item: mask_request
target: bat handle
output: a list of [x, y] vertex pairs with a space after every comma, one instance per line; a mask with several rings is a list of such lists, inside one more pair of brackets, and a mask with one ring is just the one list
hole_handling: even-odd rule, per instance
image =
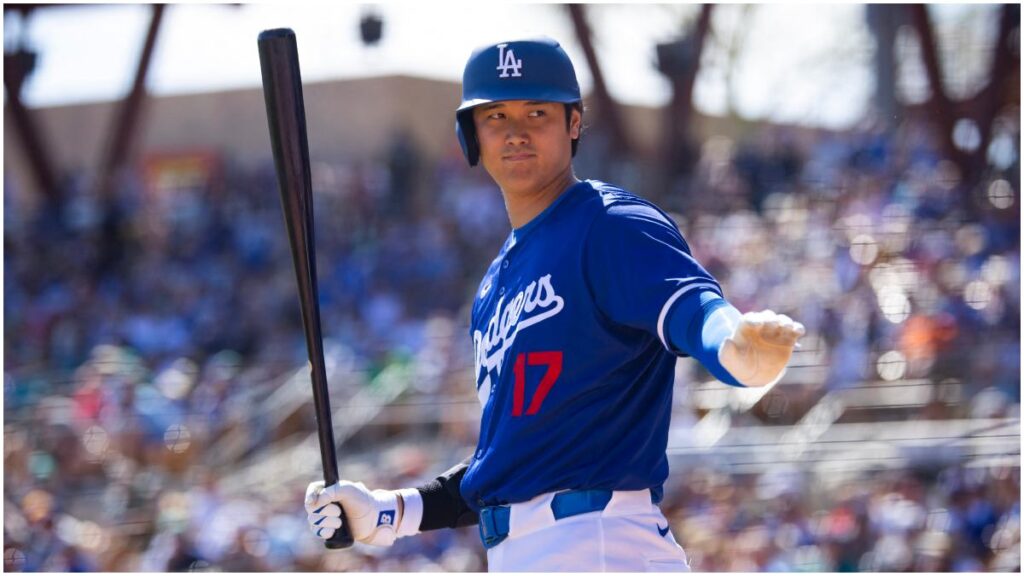
[[[343, 549], [351, 547], [354, 542], [345, 510], [339, 501], [334, 503], [340, 507], [340, 513], [341, 525], [329, 539], [325, 540], [325, 545], [327, 549]], [[338, 473], [335, 461], [332, 459], [327, 461], [325, 468], [325, 486], [330, 486], [338, 483]]]
[[343, 549], [351, 547], [354, 543], [354, 539], [351, 533], [345, 511], [339, 501], [338, 505], [341, 510], [341, 525], [330, 538], [325, 541], [325, 545], [327, 549]]

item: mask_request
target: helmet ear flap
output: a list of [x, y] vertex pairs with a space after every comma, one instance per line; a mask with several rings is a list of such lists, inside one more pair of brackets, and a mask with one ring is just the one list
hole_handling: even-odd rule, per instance
[[456, 131], [463, 153], [471, 167], [476, 166], [479, 159], [479, 145], [476, 137], [475, 128], [471, 114], [459, 113], [456, 119]]

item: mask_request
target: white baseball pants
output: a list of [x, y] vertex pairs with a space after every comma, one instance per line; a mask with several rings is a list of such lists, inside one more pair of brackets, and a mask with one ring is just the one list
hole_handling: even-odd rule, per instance
[[677, 544], [660, 509], [651, 502], [650, 491], [615, 491], [604, 510], [585, 513], [556, 520], [551, 507], [552, 494], [541, 495], [527, 502], [511, 505], [508, 538], [487, 551], [488, 572], [550, 572], [557, 571], [580, 572], [690, 572], [685, 551]]

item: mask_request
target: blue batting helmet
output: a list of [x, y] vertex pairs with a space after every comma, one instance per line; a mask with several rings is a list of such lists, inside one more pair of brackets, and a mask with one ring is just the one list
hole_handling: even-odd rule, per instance
[[[456, 112], [456, 133], [463, 151], [470, 165], [475, 166], [479, 159], [479, 148], [471, 109], [481, 104], [507, 100], [528, 100], [580, 104], [582, 100], [573, 65], [567, 54], [557, 42], [548, 38], [511, 41], [480, 47], [473, 52], [464, 70], [462, 101]], [[573, 154], [575, 154], [577, 140], [573, 140]]]

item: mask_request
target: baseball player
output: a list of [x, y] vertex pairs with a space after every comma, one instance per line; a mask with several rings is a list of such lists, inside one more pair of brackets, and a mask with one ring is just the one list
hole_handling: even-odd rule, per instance
[[688, 562], [658, 507], [669, 470], [666, 453], [676, 358], [688, 355], [698, 360], [718, 379], [733, 386], [766, 386], [780, 379], [804, 326], [772, 310], [742, 314], [727, 302], [717, 281], [695, 260], [673, 220], [653, 204], [611, 184], [576, 178], [571, 164], [581, 134], [582, 101], [572, 62], [556, 41], [543, 39], [504, 42], [474, 50], [464, 70], [462, 102], [456, 112], [456, 132], [470, 166], [481, 163], [502, 191], [512, 231], [480, 283], [472, 308], [471, 334], [475, 352], [475, 383], [482, 410], [478, 446], [468, 459], [423, 486], [394, 491], [372, 490], [347, 480], [325, 488], [323, 482], [311, 483], [304, 500], [313, 533], [326, 540], [341, 525], [339, 504], [344, 508], [354, 539], [367, 544], [389, 546], [398, 538], [429, 530], [478, 524], [490, 571], [687, 571]]

